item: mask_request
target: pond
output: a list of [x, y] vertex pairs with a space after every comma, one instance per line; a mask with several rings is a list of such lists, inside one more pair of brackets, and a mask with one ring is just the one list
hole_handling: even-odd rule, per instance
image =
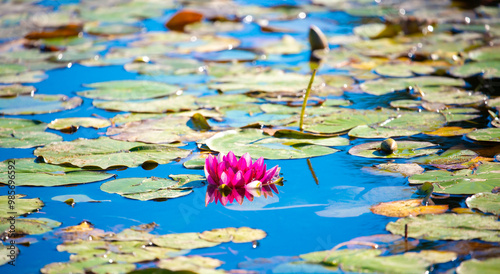
[[2, 1], [0, 11], [0, 223], [2, 232], [1, 273], [198, 273], [324, 273], [329, 272], [422, 273], [429, 272], [493, 273], [500, 268], [500, 194], [500, 123], [498, 119], [500, 64], [500, 11], [497, 1], [298, 1], [176, 1], [172, 0], [32, 1]]

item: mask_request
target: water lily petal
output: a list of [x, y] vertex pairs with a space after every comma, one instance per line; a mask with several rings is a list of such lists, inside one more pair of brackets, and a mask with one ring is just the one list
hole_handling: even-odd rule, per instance
[[265, 176], [263, 176], [262, 180], [261, 180], [263, 184], [267, 184], [266, 185], [270, 183], [272, 178], [274, 178], [275, 175], [278, 171], [279, 173], [279, 166], [276, 166], [271, 169], [265, 172]]
[[249, 154], [250, 153], [244, 153], [240, 159], [239, 158], [238, 165], [238, 169], [244, 171], [245, 171], [250, 168], [252, 164], [252, 160]]
[[262, 182], [258, 180], [255, 180], [245, 186], [248, 189], [260, 189], [262, 186]]

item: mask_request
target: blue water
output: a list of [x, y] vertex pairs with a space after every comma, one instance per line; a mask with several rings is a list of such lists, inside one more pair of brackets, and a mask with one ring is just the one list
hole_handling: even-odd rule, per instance
[[[89, 221], [99, 229], [118, 232], [133, 225], [155, 222], [160, 226], [151, 233], [161, 234], [187, 232], [199, 232], [216, 228], [247, 226], [264, 230], [269, 234], [254, 248], [251, 243], [239, 244], [225, 244], [207, 249], [194, 250], [189, 254], [203, 254], [224, 261], [223, 269], [236, 269], [239, 263], [252, 259], [279, 256], [294, 256], [309, 252], [327, 249], [356, 237], [386, 233], [385, 228], [387, 223], [396, 219], [373, 214], [368, 211], [368, 207], [379, 202], [410, 198], [414, 192], [404, 177], [380, 176], [365, 172], [362, 168], [387, 161], [350, 156], [347, 151], [353, 146], [366, 140], [351, 140], [351, 145], [337, 148], [339, 152], [330, 155], [309, 159], [318, 181], [317, 185], [306, 159], [281, 161], [265, 160], [268, 166], [280, 165], [285, 186], [279, 187], [280, 194], [268, 199], [257, 199], [252, 203], [246, 199], [242, 206], [235, 204], [225, 207], [219, 204], [210, 204], [205, 207], [205, 188], [194, 189], [194, 193], [184, 197], [161, 202], [151, 201], [143, 202], [124, 198], [116, 194], [109, 194], [100, 190], [101, 182], [73, 186], [49, 187], [17, 187], [18, 193], [26, 194], [28, 199], [38, 197], [46, 204], [39, 212], [29, 216], [50, 218], [62, 222], [62, 227], [76, 225], [85, 220]], [[70, 68], [47, 71], [48, 79], [34, 85], [38, 94], [64, 94], [75, 97], [77, 91], [86, 89], [81, 84], [105, 81], [128, 79], [153, 79], [173, 83], [193, 83], [193, 77], [148, 77], [125, 71], [122, 66], [90, 67], [75, 64]], [[19, 246], [21, 253], [16, 261], [17, 267], [6, 265], [0, 267], [1, 273], [36, 273], [44, 266], [52, 262], [64, 262], [69, 260], [69, 253], [56, 251], [56, 246], [63, 241], [50, 233], [28, 237], [37, 241], [28, 246]], [[318, 12], [287, 26], [295, 26], [299, 32], [290, 34], [300, 41], [306, 41], [309, 24], [316, 24], [329, 35], [350, 34], [358, 19], [341, 12]], [[138, 177], [167, 177], [171, 174], [203, 174], [203, 170], [186, 170], [181, 163], [173, 162], [147, 171], [140, 167], [110, 172], [116, 174], [117, 178]], [[93, 114], [107, 118], [111, 118], [119, 113], [93, 108], [91, 99], [83, 99], [83, 104], [76, 109], [50, 114], [11, 117], [35, 119], [48, 123], [57, 118], [74, 117], [88, 117]], [[371, 109], [379, 106], [386, 107], [393, 98], [401, 98], [400, 93], [379, 97], [368, 95], [347, 93], [343, 98], [353, 101], [352, 108]], [[246, 26], [242, 32], [230, 33], [243, 41], [241, 47], [253, 46], [255, 36], [269, 39], [282, 37], [279, 33], [262, 33], [259, 27], [253, 23]], [[288, 56], [271, 56], [268, 60], [255, 62], [256, 65], [297, 65], [308, 61], [309, 53], [305, 52]], [[68, 134], [48, 129], [47, 131], [61, 135], [66, 142], [79, 138], [99, 138], [107, 129], [100, 130], [81, 128], [76, 133]], [[51, 199], [56, 195], [84, 194], [103, 203], [78, 203], [73, 207]], [[0, 161], [12, 158], [33, 158], [33, 149], [0, 149]], [[165, 30], [163, 23], [173, 11], [167, 11], [164, 17], [149, 19], [143, 22], [148, 30]], [[446, 148], [464, 140], [458, 138], [430, 138], [425, 139], [438, 142]], [[256, 3], [269, 6], [272, 1], [236, 1], [240, 3]], [[280, 4], [299, 4], [307, 1], [273, 1]], [[46, 5], [54, 5], [53, 1], [42, 1]], [[191, 142], [186, 148], [195, 149], [195, 145]], [[197, 76], [195, 82], [208, 80]], [[321, 72], [339, 73], [335, 69]], [[419, 134], [411, 139], [423, 139]], [[336, 24], [326, 23], [334, 20]]]

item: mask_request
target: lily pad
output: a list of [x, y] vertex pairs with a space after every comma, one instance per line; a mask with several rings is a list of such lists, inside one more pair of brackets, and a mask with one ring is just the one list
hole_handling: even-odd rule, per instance
[[230, 228], [216, 229], [210, 231], [206, 231], [200, 234], [200, 238], [208, 241], [221, 243], [226, 242], [242, 243], [255, 241], [260, 240], [266, 237], [268, 235], [262, 230], [258, 229], [254, 229], [246, 227], [235, 228], [229, 227]]
[[296, 143], [289, 145], [285, 144], [291, 139], [285, 139], [275, 138], [264, 134], [263, 130], [253, 129], [246, 129], [242, 130], [231, 130], [218, 133], [205, 141], [207, 145], [211, 150], [217, 151], [223, 154], [233, 151], [235, 155], [240, 156], [248, 152], [252, 158], [256, 158], [263, 157], [267, 159], [287, 159], [306, 158], [327, 155], [337, 152], [339, 150], [317, 145], [312, 145], [297, 139]]
[[81, 126], [82, 127], [91, 127], [97, 129], [107, 127], [111, 125], [110, 121], [105, 119], [88, 117], [79, 117], [75, 118], [62, 118], [53, 120], [52, 122], [48, 124], [49, 128], [62, 131], [72, 131], [77, 129]]
[[391, 92], [404, 90], [411, 87], [416, 86], [421, 87], [419, 88], [430, 86], [456, 86], [460, 87], [465, 85], [465, 81], [461, 79], [455, 79], [446, 77], [428, 76], [421, 76], [423, 77], [405, 78], [392, 78], [373, 80], [362, 83], [360, 86], [363, 91], [369, 94], [376, 95], [383, 95]]
[[175, 94], [180, 91], [180, 87], [164, 83], [158, 82], [139, 80], [124, 80], [120, 81], [114, 81], [94, 83], [85, 85], [87, 87], [94, 88], [95, 90], [77, 92], [78, 95], [88, 98], [104, 100], [119, 100], [123, 101], [132, 100], [139, 100], [157, 98]]
[[498, 215], [500, 215], [500, 195], [497, 193], [488, 193], [484, 192], [486, 193], [478, 193], [466, 199], [466, 203], [469, 208], [476, 208], [482, 211], [483, 212], [492, 213]]
[[196, 255], [188, 256], [189, 257], [181, 256], [176, 257], [169, 259], [163, 259], [158, 262], [158, 267], [169, 270], [177, 272], [178, 271], [191, 271], [195, 273], [227, 273], [223, 270], [217, 271], [215, 269], [223, 264], [223, 262], [219, 260], [208, 257], [204, 257]]
[[9, 166], [13, 166], [11, 163], [15, 162], [15, 172], [16, 170], [15, 182], [17, 186], [53, 186], [68, 185], [88, 183], [99, 181], [111, 178], [115, 175], [103, 172], [83, 170], [80, 168], [65, 167], [42, 163], [36, 163], [32, 158], [23, 158], [21, 159], [12, 159], [4, 161], [0, 163], [0, 183], [4, 184], [8, 184], [9, 180]]
[[0, 147], [9, 148], [28, 148], [45, 145], [57, 141], [61, 141], [63, 137], [52, 133], [44, 132], [47, 125], [41, 121], [24, 119], [4, 118], [0, 118]]
[[198, 109], [199, 107], [194, 104], [196, 97], [189, 95], [185, 95], [181, 96], [177, 96], [161, 99], [150, 100], [136, 101], [126, 101], [128, 102], [120, 101], [93, 101], [93, 105], [98, 108], [114, 111], [123, 111], [143, 113], [155, 113], [174, 112], [178, 112], [182, 110], [187, 110]]
[[26, 195], [18, 194], [14, 195], [14, 199], [10, 199], [15, 202], [15, 205], [9, 202], [9, 198], [8, 195], [0, 196], [0, 218], [6, 218], [14, 216], [18, 216], [28, 214], [41, 208], [45, 205], [39, 198], [27, 199], [21, 199], [26, 196]]
[[[442, 110], [441, 113], [445, 116], [448, 123], [472, 120], [481, 117], [480, 111], [474, 108], [450, 108], [448, 109]], [[483, 95], [476, 95], [477, 101], [475, 100], [471, 103], [475, 103], [484, 101], [484, 97], [481, 96]], [[472, 98], [475, 96], [469, 96], [469, 98]], [[450, 99], [449, 102], [452, 102], [453, 99]], [[464, 104], [468, 102], [463, 100]], [[468, 98], [463, 98], [467, 101]]]
[[147, 161], [152, 161], [162, 165], [170, 162], [175, 159], [186, 157], [191, 151], [170, 146], [162, 145], [147, 145], [143, 143], [135, 142], [126, 142], [114, 140], [107, 137], [101, 137], [97, 139], [79, 139], [69, 142], [57, 142], [35, 150], [34, 155], [43, 157], [45, 162], [53, 164], [69, 164], [80, 167], [87, 166], [95, 166], [104, 169], [114, 166], [122, 166], [133, 167], [141, 165]]
[[477, 273], [492, 274], [497, 273], [500, 266], [500, 258], [488, 258], [490, 259], [483, 260], [479, 260], [475, 259], [469, 260], [462, 262], [456, 270], [457, 273], [460, 274], [473, 273]]
[[305, 45], [299, 42], [289, 35], [284, 35], [279, 41], [271, 43], [268, 43], [258, 48], [262, 51], [267, 54], [297, 54], [301, 52], [306, 48]]
[[468, 55], [470, 59], [477, 61], [485, 61], [496, 60], [500, 60], [500, 56], [499, 51], [500, 53], [500, 47], [498, 46], [489, 46], [485, 47], [482, 47], [468, 52]]
[[475, 62], [467, 63], [463, 65], [454, 67], [450, 70], [450, 74], [456, 77], [466, 78], [481, 74], [483, 78], [488, 79], [496, 78], [500, 78], [500, 60], [493, 60], [487, 61]]
[[500, 163], [486, 162], [482, 164], [475, 170], [464, 169], [452, 172], [441, 170], [433, 170], [420, 174], [414, 175], [409, 178], [409, 184], [422, 184], [426, 182], [434, 183], [434, 192], [439, 193], [469, 195], [484, 192], [491, 192], [493, 188], [500, 186]]
[[411, 158], [426, 155], [437, 153], [440, 149], [431, 149], [427, 147], [437, 146], [435, 144], [428, 142], [406, 141], [397, 141], [398, 148], [394, 153], [388, 154], [385, 153], [380, 149], [381, 141], [373, 142], [361, 144], [353, 147], [348, 151], [352, 155], [369, 158]]
[[7, 115], [26, 115], [58, 112], [78, 107], [82, 103], [82, 99], [78, 97], [69, 98], [64, 95], [35, 95], [33, 96], [19, 96], [12, 98], [4, 98], [0, 99], [0, 114]]
[[437, 215], [421, 215], [414, 217], [401, 218], [395, 222], [390, 222], [385, 228], [393, 234], [401, 235], [405, 235], [405, 227], [407, 224], [408, 230], [408, 237], [430, 240], [459, 240], [480, 239], [484, 241], [490, 241], [499, 242], [500, 223], [495, 216], [483, 216], [475, 214], [441, 214]]
[[422, 164], [427, 164], [435, 166], [439, 168], [446, 169], [458, 169], [469, 168], [468, 163], [472, 160], [478, 156], [475, 152], [470, 150], [454, 149], [450, 149], [439, 155], [432, 155], [420, 158], [414, 161], [414, 162]]
[[211, 247], [221, 244], [218, 242], [212, 242], [204, 240], [199, 237], [200, 233], [180, 233], [178, 234], [169, 234], [156, 237], [152, 239], [153, 243], [161, 247], [165, 247], [179, 249], [195, 249], [202, 248]]
[[188, 180], [181, 184], [179, 181], [162, 178], [152, 177], [150, 178], [128, 178], [113, 180], [105, 183], [101, 185], [101, 190], [108, 193], [116, 193], [121, 195], [126, 198], [135, 199], [143, 201], [157, 199], [163, 199], [178, 198], [189, 194], [193, 191], [182, 186], [186, 183], [190, 181]]
[[[5, 264], [11, 261], [16, 258], [19, 254], [19, 249], [14, 245], [8, 247], [2, 244], [0, 244], [0, 266]], [[13, 253], [11, 253], [11, 250], [13, 250]], [[9, 257], [12, 256], [13, 254], [13, 257]]]
[[390, 217], [400, 217], [415, 216], [423, 214], [438, 214], [446, 212], [448, 209], [448, 205], [430, 205], [428, 206], [422, 205], [422, 199], [412, 199], [410, 200], [403, 200], [390, 202], [380, 203], [371, 207], [370, 209], [373, 213]]
[[376, 168], [380, 170], [385, 171], [384, 176], [388, 172], [398, 173], [404, 176], [405, 177], [411, 176], [415, 174], [420, 174], [424, 172], [424, 170], [420, 165], [413, 163], [409, 164], [389, 163], [384, 163], [386, 164], [381, 164], [375, 165]]
[[466, 135], [469, 138], [476, 141], [496, 142], [500, 142], [500, 128], [485, 128], [483, 129], [479, 129], [471, 132]]
[[470, 128], [452, 127], [442, 127], [438, 129], [433, 131], [425, 132], [423, 133], [427, 135], [432, 135], [446, 137], [457, 136], [461, 136], [465, 134], [469, 133], [475, 130], [475, 128]]
[[14, 85], [8, 85], [0, 86], [0, 97], [12, 97], [20, 95], [25, 95], [32, 94], [34, 93], [36, 89], [32, 86], [27, 86], [16, 84], [12, 84]]
[[374, 71], [378, 74], [383, 76], [390, 77], [411, 77], [415, 75], [415, 74], [420, 75], [431, 74], [435, 71], [435, 67], [424, 65], [412, 63], [410, 64], [398, 63], [400, 64], [389, 64], [376, 67]]
[[24, 72], [16, 74], [8, 74], [0, 75], [0, 83], [6, 84], [23, 83], [37, 83], [42, 81], [47, 78], [47, 75], [42, 71], [27, 71], [29, 72]]
[[127, 141], [137, 141], [147, 143], [154, 143], [159, 144], [164, 143], [201, 141], [212, 136], [216, 132], [204, 131], [199, 131], [189, 126], [190, 121], [190, 117], [176, 117], [168, 116], [158, 119], [143, 120], [127, 123], [118, 127], [109, 128], [106, 134], [111, 135], [111, 139]]
[[[15, 220], [15, 236], [28, 235], [33, 235], [42, 234], [48, 232], [61, 225], [61, 223], [50, 219], [44, 218], [19, 218]], [[10, 223], [9, 219], [0, 219], [0, 231], [9, 231]]]

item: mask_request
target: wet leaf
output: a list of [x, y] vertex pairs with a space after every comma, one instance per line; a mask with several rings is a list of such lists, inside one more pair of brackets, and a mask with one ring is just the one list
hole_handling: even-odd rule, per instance
[[405, 235], [405, 225], [408, 225], [408, 237], [430, 240], [457, 240], [480, 239], [486, 241], [500, 241], [498, 234], [500, 230], [500, 224], [494, 216], [482, 216], [474, 214], [441, 214], [437, 215], [422, 215], [415, 217], [408, 217], [400, 219], [395, 222], [390, 222], [385, 228], [393, 234], [401, 235]]
[[193, 191], [189, 189], [179, 189], [183, 186], [179, 181], [154, 177], [149, 178], [126, 178], [109, 181], [101, 185], [101, 190], [108, 193], [114, 193], [119, 194], [126, 198], [139, 200], [143, 201], [157, 199], [168, 199], [181, 197], [189, 194]]
[[497, 193], [490, 193], [484, 192], [486, 193], [478, 193], [466, 199], [466, 203], [469, 208], [475, 208], [480, 210], [483, 212], [492, 213], [496, 215], [500, 215], [500, 195]]
[[108, 263], [109, 259], [98, 257], [91, 259], [65, 263], [57, 262], [46, 265], [39, 271], [45, 274], [68, 273], [81, 274], [85, 274], [85, 269], [88, 269], [92, 267], [102, 265]]
[[453, 127], [442, 127], [434, 131], [424, 132], [424, 134], [444, 137], [459, 136], [469, 133], [475, 130], [475, 128], [471, 128]]
[[149, 145], [137, 142], [128, 142], [118, 141], [105, 137], [101, 137], [97, 139], [79, 139], [69, 142], [57, 142], [35, 150], [34, 155], [43, 157], [45, 162], [53, 164], [61, 164], [68, 163], [72, 165], [81, 167], [86, 166], [96, 166], [103, 169], [113, 166], [125, 166], [130, 167], [139, 166], [148, 161], [153, 161], [159, 164], [165, 164], [170, 162], [175, 159], [186, 157], [191, 151], [170, 146], [162, 145]]
[[411, 176], [409, 179], [409, 184], [422, 184], [426, 182], [430, 182], [434, 184], [434, 192], [438, 193], [471, 195], [482, 192], [491, 192], [493, 188], [500, 186], [500, 172], [497, 171], [500, 169], [500, 164], [495, 163], [486, 162], [482, 164], [475, 170], [464, 169], [452, 172], [441, 170], [431, 170], [424, 173]]
[[[19, 218], [15, 220], [15, 232], [8, 237], [18, 237], [24, 235], [35, 235], [42, 234], [48, 232], [61, 225], [61, 223], [50, 219], [44, 218]], [[0, 231], [4, 232], [9, 230], [11, 224], [9, 219], [0, 219]]]
[[[473, 92], [458, 88], [447, 86], [420, 86], [414, 90], [418, 90], [416, 94], [421, 94], [422, 99], [428, 102], [433, 103], [440, 103], [448, 105], [461, 105], [478, 104], [482, 104], [487, 98], [484, 94], [477, 92]], [[441, 111], [445, 114], [458, 114], [462, 113], [469, 114], [473, 114], [478, 112], [477, 110], [469, 108], [464, 109], [449, 109]], [[449, 119], [449, 122], [462, 120], [463, 118], [459, 119], [455, 118], [453, 119]], [[454, 118], [452, 116], [448, 118]], [[473, 119], [472, 117], [467, 119]]]
[[432, 155], [420, 158], [414, 161], [414, 162], [422, 164], [426, 164], [438, 167], [444, 169], [460, 169], [469, 168], [469, 164], [472, 160], [478, 156], [474, 151], [469, 150], [455, 149], [451, 148], [440, 155]]
[[412, 199], [410, 200], [403, 200], [391, 202], [380, 203], [371, 207], [370, 209], [373, 213], [390, 217], [400, 217], [415, 216], [423, 214], [440, 214], [446, 212], [448, 209], [448, 205], [438, 205], [422, 206], [422, 199]]
[[213, 270], [225, 263], [219, 260], [208, 257], [204, 257], [196, 255], [192, 256], [180, 256], [170, 259], [163, 259], [158, 262], [158, 267], [169, 270], [174, 271], [181, 271], [183, 270], [192, 271], [196, 273], [227, 273], [221, 269], [219, 272]]
[[316, 145], [312, 145], [299, 139], [289, 145], [285, 143], [290, 143], [290, 139], [285, 139], [275, 138], [264, 134], [262, 130], [252, 129], [246, 129], [242, 130], [232, 130], [221, 132], [206, 140], [207, 146], [212, 150], [217, 151], [226, 155], [229, 151], [233, 151], [235, 155], [240, 156], [247, 152], [254, 158], [263, 157], [267, 159], [282, 159], [305, 158], [325, 155], [334, 153], [338, 151], [327, 147]]
[[27, 195], [16, 194], [13, 200], [15, 203], [15, 211], [13, 212], [11, 208], [9, 208], [10, 204], [9, 203], [8, 195], [0, 196], [0, 218], [7, 218], [13, 216], [18, 216], [31, 213], [43, 207], [44, 203], [38, 198], [28, 199], [23, 199]]
[[19, 96], [12, 98], [4, 98], [0, 99], [0, 113], [4, 115], [22, 115], [37, 114], [58, 112], [78, 107], [82, 103], [82, 99], [78, 97], [73, 97], [69, 98], [64, 95], [35, 95], [33, 96]]
[[102, 172], [84, 170], [80, 168], [65, 167], [42, 163], [37, 163], [31, 158], [23, 158], [21, 159], [12, 159], [4, 161], [0, 163], [0, 182], [4, 184], [8, 184], [9, 178], [8, 172], [11, 161], [15, 161], [16, 176], [15, 181], [17, 186], [54, 186], [80, 184], [94, 182], [104, 180], [112, 177], [114, 174]]
[[48, 124], [48, 127], [52, 129], [59, 130], [64, 132], [77, 130], [80, 126], [83, 127], [90, 127], [98, 129], [110, 126], [112, 123], [105, 119], [88, 117], [77, 117], [73, 118], [62, 118], [53, 120], [52, 122]]
[[216, 229], [210, 231], [206, 231], [200, 234], [200, 238], [208, 241], [220, 243], [229, 242], [231, 241], [235, 243], [241, 243], [250, 242], [263, 239], [268, 235], [262, 230], [258, 229], [254, 229], [246, 227], [235, 228], [229, 227], [230, 228]]
[[397, 150], [393, 153], [388, 155], [381, 151], [380, 148], [381, 141], [377, 142], [373, 142], [361, 144], [353, 147], [348, 151], [352, 155], [369, 158], [411, 158], [426, 155], [433, 154], [439, 151], [439, 149], [431, 149], [427, 147], [435, 146], [435, 144], [428, 142], [404, 141], [397, 141], [398, 146]]
[[176, 92], [180, 91], [180, 87], [177, 86], [159, 82], [136, 80], [124, 80], [120, 81], [114, 81], [94, 83], [85, 85], [87, 87], [94, 88], [94, 90], [77, 92], [78, 95], [88, 98], [106, 100], [119, 100], [123, 101], [148, 99], [162, 97], [175, 94]]
[[421, 88], [431, 86], [456, 86], [460, 87], [465, 85], [465, 82], [461, 79], [456, 79], [444, 77], [428, 76], [421, 76], [423, 77], [405, 78], [392, 78], [373, 80], [362, 83], [360, 86], [363, 91], [369, 94], [376, 95], [383, 95], [391, 92], [404, 90], [414, 86], [417, 86]]
[[177, 96], [161, 99], [150, 100], [136, 101], [126, 101], [128, 102], [120, 101], [93, 101], [93, 105], [98, 108], [114, 111], [122, 111], [144, 113], [154, 113], [177, 112], [184, 110], [198, 109], [199, 107], [194, 104], [195, 100], [195, 97], [190, 95], [184, 95], [182, 96]]
[[500, 266], [500, 258], [489, 258], [491, 259], [482, 260], [482, 261], [474, 259], [465, 261], [460, 264], [456, 271], [458, 274], [473, 273], [484, 273], [493, 274], [497, 272]]
[[381, 170], [389, 172], [393, 172], [402, 174], [404, 177], [408, 177], [416, 174], [420, 174], [424, 172], [423, 168], [417, 164], [413, 163], [409, 164], [387, 163], [385, 164], [381, 164], [375, 165], [375, 167]]
[[57, 141], [61, 141], [62, 137], [52, 133], [45, 132], [46, 124], [36, 120], [8, 118], [0, 118], [0, 147], [9, 148], [28, 148], [45, 145]]
[[496, 142], [500, 142], [500, 128], [485, 128], [483, 129], [479, 129], [471, 132], [466, 135], [469, 138], [476, 141]]
[[215, 246], [221, 244], [217, 242], [212, 242], [204, 240], [199, 237], [199, 233], [180, 233], [178, 234], [169, 234], [156, 237], [152, 239], [153, 243], [161, 247], [165, 247], [179, 249], [194, 249], [210, 247]]

